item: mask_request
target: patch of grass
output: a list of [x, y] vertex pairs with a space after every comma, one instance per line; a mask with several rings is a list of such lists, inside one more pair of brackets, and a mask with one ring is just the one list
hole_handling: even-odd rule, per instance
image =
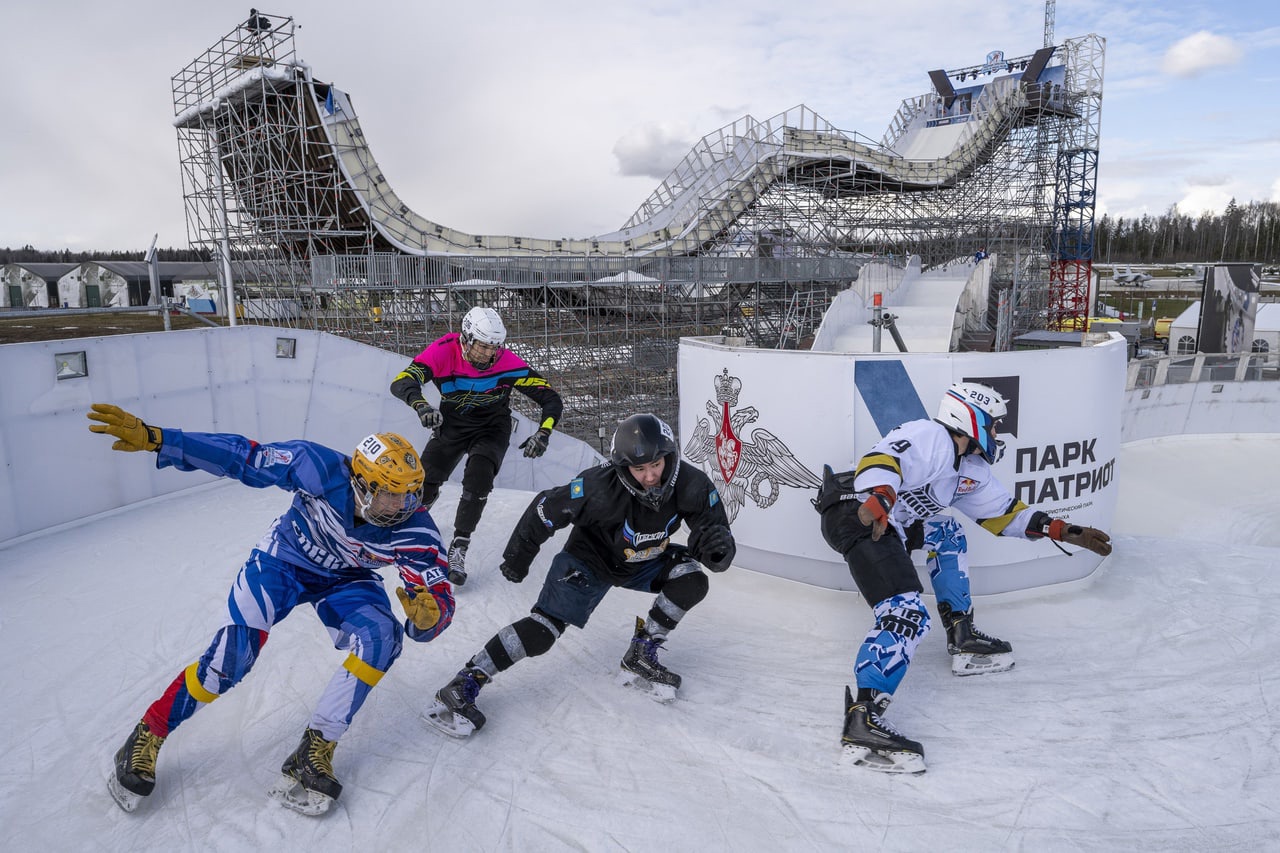
[[[0, 312], [0, 344], [43, 341], [164, 331], [163, 316], [148, 313], [73, 315], [62, 317], [24, 317], [21, 311]], [[203, 323], [186, 315], [170, 316], [170, 328], [178, 330], [207, 327]], [[221, 318], [211, 318], [216, 322], [225, 323]]]

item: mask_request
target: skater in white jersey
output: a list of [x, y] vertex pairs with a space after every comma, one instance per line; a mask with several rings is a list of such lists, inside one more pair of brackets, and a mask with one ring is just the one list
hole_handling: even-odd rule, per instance
[[1013, 666], [1012, 646], [974, 627], [964, 529], [955, 518], [941, 514], [950, 506], [996, 535], [1027, 539], [1047, 538], [1107, 556], [1112, 549], [1106, 532], [1057, 519], [1014, 498], [994, 476], [991, 467], [1003, 450], [996, 428], [1008, 410], [1006, 400], [994, 389], [974, 382], [952, 384], [942, 399], [936, 418], [910, 421], [890, 431], [848, 472], [836, 475], [828, 467], [816, 505], [822, 516], [821, 527], [826, 542], [843, 556], [860, 591], [875, 613], [875, 623], [859, 649], [855, 663], [856, 695], [846, 687], [843, 745], [852, 763], [885, 771], [924, 772], [923, 747], [884, 723], [884, 713], [931, 621], [920, 595], [924, 591], [908, 551], [924, 546], [938, 611], [944, 625], [955, 675], [1005, 671]]

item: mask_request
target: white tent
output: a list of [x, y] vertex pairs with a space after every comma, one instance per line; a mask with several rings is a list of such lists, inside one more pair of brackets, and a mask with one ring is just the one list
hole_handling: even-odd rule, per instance
[[[1169, 354], [1192, 354], [1198, 351], [1198, 332], [1201, 302], [1196, 301], [1180, 314], [1170, 326], [1169, 341]], [[1280, 351], [1280, 303], [1261, 303], [1258, 307], [1255, 323], [1252, 350], [1258, 352], [1273, 352]]]

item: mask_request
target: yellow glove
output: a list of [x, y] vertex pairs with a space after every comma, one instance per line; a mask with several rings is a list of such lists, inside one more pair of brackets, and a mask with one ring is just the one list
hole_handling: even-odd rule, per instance
[[427, 630], [436, 625], [440, 618], [440, 608], [433, 595], [423, 586], [412, 586], [412, 598], [404, 587], [396, 587], [396, 594], [409, 620], [420, 630]]
[[101, 404], [93, 403], [87, 417], [103, 423], [89, 426], [91, 432], [108, 434], [119, 438], [112, 446], [113, 450], [132, 452], [145, 450], [156, 451], [162, 446], [162, 433], [159, 428], [151, 427], [135, 416], [112, 404]]

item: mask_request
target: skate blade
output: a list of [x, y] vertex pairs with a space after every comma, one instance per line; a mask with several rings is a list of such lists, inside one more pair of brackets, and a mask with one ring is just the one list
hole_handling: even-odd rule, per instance
[[662, 704], [671, 704], [677, 697], [677, 688], [671, 685], [654, 683], [635, 673], [625, 670], [620, 670], [617, 680], [618, 685], [632, 688], [642, 693], [652, 699]]
[[966, 676], [997, 673], [1011, 670], [1015, 663], [1012, 653], [1005, 653], [993, 655], [961, 654], [952, 655], [952, 673], [957, 676]]
[[895, 751], [881, 752], [868, 747], [849, 744], [844, 744], [840, 763], [847, 766], [856, 766], [880, 772], [893, 773], [920, 774], [927, 770], [922, 756], [916, 753], [904, 751]]
[[469, 738], [476, 730], [474, 723], [465, 717], [454, 713], [441, 703], [437, 702], [421, 714], [422, 720], [430, 727], [450, 737], [461, 739]]
[[145, 797], [125, 789], [112, 772], [107, 778], [107, 789], [119, 807], [125, 812], [132, 813]]
[[268, 790], [268, 795], [285, 807], [308, 816], [318, 816], [327, 812], [333, 803], [333, 798], [325, 794], [305, 788], [301, 783], [289, 776], [282, 775], [275, 785]]

